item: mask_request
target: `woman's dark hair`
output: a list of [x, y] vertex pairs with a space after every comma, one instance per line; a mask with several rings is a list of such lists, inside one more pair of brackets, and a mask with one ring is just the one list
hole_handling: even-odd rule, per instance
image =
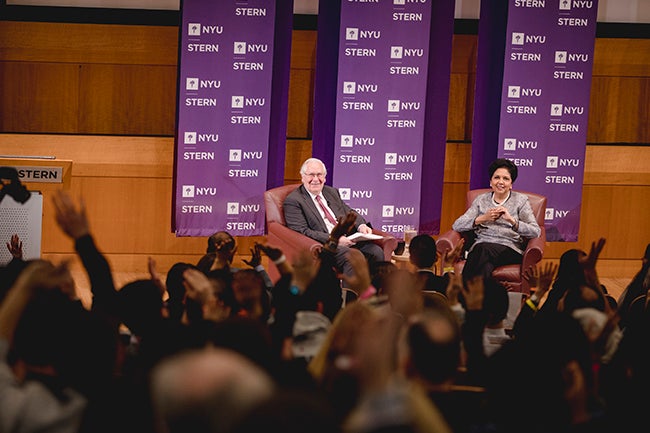
[[500, 168], [504, 168], [508, 170], [513, 183], [514, 183], [517, 178], [518, 174], [518, 168], [510, 159], [500, 158], [493, 161], [490, 165], [488, 169], [490, 178], [491, 178], [496, 170]]

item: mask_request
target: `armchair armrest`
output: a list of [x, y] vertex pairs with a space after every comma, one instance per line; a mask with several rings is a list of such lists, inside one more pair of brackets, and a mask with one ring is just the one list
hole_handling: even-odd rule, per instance
[[[525, 250], [524, 250], [521, 269], [523, 273], [527, 268], [540, 262], [543, 258], [545, 246], [545, 229], [542, 225], [540, 236], [529, 240]], [[522, 292], [528, 292], [529, 288], [528, 281], [524, 278], [522, 278]]]
[[453, 230], [450, 230], [440, 235], [436, 241], [436, 247], [438, 252], [441, 257], [443, 256], [445, 252], [452, 250], [458, 243], [462, 239], [462, 235], [460, 233]]
[[378, 240], [373, 242], [382, 247], [384, 252], [384, 256], [386, 261], [390, 261], [392, 257], [392, 253], [394, 252], [397, 247], [398, 243], [397, 239], [391, 235], [385, 232], [373, 228], [371, 233], [375, 234], [380, 235], [384, 237], [384, 239]]
[[[322, 244], [275, 221], [270, 221], [267, 226], [268, 233], [267, 240], [268, 244], [282, 250], [290, 264], [294, 261], [300, 251], [306, 249], [313, 253], [316, 249], [320, 248]], [[279, 272], [274, 264], [270, 261], [268, 272], [272, 281], [276, 282], [279, 277]]]
[[[546, 245], [544, 231], [538, 237], [529, 240], [523, 255], [523, 259], [521, 263], [521, 267], [522, 271], [535, 264], [540, 262], [544, 256], [544, 248]], [[542, 232], [544, 229], [542, 227]]]

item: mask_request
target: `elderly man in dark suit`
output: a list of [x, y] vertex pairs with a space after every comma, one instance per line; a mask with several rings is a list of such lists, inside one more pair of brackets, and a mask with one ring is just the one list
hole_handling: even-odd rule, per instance
[[[288, 227], [322, 243], [328, 240], [329, 234], [339, 218], [345, 216], [351, 209], [341, 198], [338, 189], [325, 185], [327, 170], [323, 162], [316, 158], [309, 158], [302, 165], [300, 170], [302, 185], [286, 197], [283, 207], [286, 223]], [[384, 254], [382, 248], [378, 245], [369, 241], [354, 242], [346, 236], [340, 236], [336, 256], [337, 267], [346, 275], [352, 275], [352, 269], [347, 259], [348, 248], [356, 248], [363, 252], [371, 265], [375, 261], [384, 261]], [[373, 231], [361, 215], [357, 215], [355, 226], [356, 231], [363, 234], [369, 234]]]

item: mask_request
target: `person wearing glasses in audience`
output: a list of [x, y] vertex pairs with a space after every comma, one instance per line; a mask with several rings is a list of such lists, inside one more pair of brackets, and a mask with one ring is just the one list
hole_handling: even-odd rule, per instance
[[[342, 199], [337, 189], [325, 184], [327, 172], [325, 164], [317, 158], [308, 158], [302, 165], [300, 170], [302, 185], [286, 197], [283, 206], [287, 227], [322, 243], [328, 242], [330, 232], [339, 219], [352, 210]], [[352, 275], [352, 269], [347, 259], [347, 253], [350, 248], [357, 248], [364, 254], [370, 265], [376, 262], [385, 260], [382, 248], [371, 241], [354, 241], [345, 236], [341, 236], [338, 241], [336, 256], [336, 264], [345, 275]], [[372, 234], [372, 229], [368, 223], [361, 215], [357, 214], [355, 225], [356, 232], [364, 234]]]

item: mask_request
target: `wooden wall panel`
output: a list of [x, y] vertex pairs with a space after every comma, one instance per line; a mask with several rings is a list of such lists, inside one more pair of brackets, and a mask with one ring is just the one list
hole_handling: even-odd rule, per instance
[[450, 77], [450, 88], [447, 129], [447, 140], [456, 141], [471, 141], [471, 126], [472, 122], [467, 119], [472, 119], [473, 107], [473, 88], [470, 81], [474, 80], [472, 75], [465, 73], [452, 73]]
[[291, 65], [291, 69], [314, 69], [316, 62], [316, 31], [294, 30], [292, 34]]
[[288, 101], [288, 113], [287, 136], [293, 138], [311, 138], [312, 131], [313, 95], [313, 87], [314, 71], [310, 69], [291, 69], [290, 74], [290, 81]]
[[650, 168], [647, 163], [650, 159], [650, 146], [600, 146], [588, 146], [585, 158], [585, 175], [584, 184], [591, 185], [610, 185], [643, 186], [650, 185]]
[[301, 183], [301, 177], [299, 173], [302, 163], [308, 158], [312, 156], [312, 144], [311, 140], [288, 140], [286, 145], [285, 166], [285, 172], [284, 177], [285, 184], [297, 183]]
[[0, 26], [0, 59], [17, 61], [38, 62], [123, 64], [160, 65], [176, 65], [178, 53], [178, 27], [163, 26], [114, 25], [1, 21]]
[[148, 178], [171, 177], [173, 168], [173, 139], [169, 137], [137, 137], [105, 136], [59, 135], [0, 134], [0, 152], [30, 157], [42, 155], [50, 155], [60, 159], [73, 161], [72, 172], [73, 177], [125, 177]]
[[622, 76], [639, 77], [641, 76], [650, 77], [650, 39], [597, 38], [595, 42], [594, 51], [594, 57], [593, 76], [612, 76], [617, 77]]
[[174, 135], [176, 106], [177, 71], [175, 66], [124, 65], [90, 64], [80, 66], [81, 75], [80, 80], [79, 127], [77, 132], [85, 134], [89, 133], [127, 135]]
[[476, 69], [476, 57], [478, 46], [478, 37], [475, 35], [453, 35], [452, 50], [451, 73], [466, 73], [464, 74], [474, 73]]
[[0, 131], [31, 132], [45, 131], [57, 133], [73, 133], [77, 131], [78, 125], [77, 120], [79, 92], [79, 71], [76, 65], [61, 63], [28, 63], [9, 61], [0, 61]]
[[613, 77], [595, 76], [592, 80], [592, 85], [587, 139], [588, 143], [613, 143], [617, 142], [630, 143], [650, 143], [650, 75], [645, 77]]

